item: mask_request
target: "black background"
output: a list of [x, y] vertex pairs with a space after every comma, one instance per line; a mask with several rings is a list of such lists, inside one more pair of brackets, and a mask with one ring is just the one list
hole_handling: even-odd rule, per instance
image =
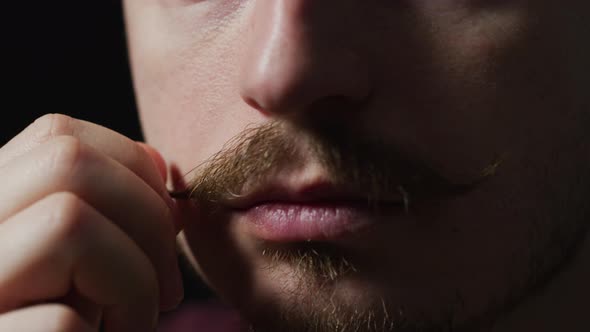
[[[32, 1], [5, 1], [0, 8], [0, 56], [2, 66], [1, 76], [3, 83], [0, 88], [2, 99], [0, 106], [0, 147], [37, 118], [48, 113], [61, 113], [103, 125], [136, 140], [142, 139], [134, 97], [128, 62], [121, 0], [100, 0], [96, 1], [62, 0], [57, 1], [36, 0]], [[185, 280], [186, 299], [210, 297], [210, 291], [193, 277]], [[185, 273], [185, 277], [189, 278], [190, 273]]]
[[0, 121], [0, 146], [41, 115], [48, 113], [62, 113], [104, 125], [136, 140], [141, 139], [128, 64], [121, 0], [103, 0], [95, 1], [63, 0], [55, 1], [36, 0], [32, 1], [5, 1], [0, 9], [2, 43], [0, 47], [3, 66], [1, 94], [3, 98]]

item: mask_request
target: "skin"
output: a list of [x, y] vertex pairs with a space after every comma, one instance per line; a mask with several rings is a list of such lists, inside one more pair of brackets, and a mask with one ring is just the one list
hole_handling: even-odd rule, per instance
[[[589, 150], [587, 93], [590, 59], [585, 41], [589, 28], [583, 17], [590, 7], [585, 1], [481, 1], [472, 0], [358, 1], [261, 0], [257, 1], [125, 0], [132, 67], [143, 128], [150, 148], [97, 125], [57, 115], [40, 118], [0, 150], [0, 240], [0, 278], [0, 330], [96, 331], [102, 319], [107, 331], [151, 330], [159, 310], [173, 308], [180, 300], [182, 290], [174, 255], [174, 232], [184, 227], [181, 240], [196, 269], [218, 294], [263, 328], [282, 330], [273, 318], [294, 307], [293, 323], [332, 305], [345, 316], [353, 308], [368, 311], [385, 304], [389, 313], [403, 309], [406, 320], [440, 323], [437, 330], [506, 331], [585, 331], [590, 251], [586, 244]], [[453, 179], [483, 168], [500, 155], [505, 157], [496, 175], [471, 194], [424, 206], [406, 217], [337, 243], [350, 253], [359, 272], [339, 278], [320, 288], [299, 286], [309, 276], [288, 262], [273, 264], [259, 252], [257, 239], [238, 225], [231, 213], [216, 214], [198, 204], [173, 202], [166, 193], [165, 161], [176, 170], [170, 185], [182, 186], [178, 178], [222, 149], [224, 144], [247, 128], [280, 120], [289, 123], [314, 120], [319, 113], [346, 129], [354, 123], [354, 135], [373, 136], [435, 166], [440, 173]], [[304, 178], [318, 175], [304, 165], [297, 174]]]
[[162, 175], [152, 157], [154, 150], [100, 126], [61, 115], [47, 115], [37, 120], [2, 148], [0, 158], [4, 186], [0, 193], [2, 200], [0, 212], [3, 260], [0, 276], [1, 309], [0, 330], [51, 331], [96, 331], [100, 320], [108, 331], [126, 331], [137, 328], [148, 331], [153, 328], [160, 310], [173, 308], [182, 298], [182, 289], [174, 245], [174, 225], [176, 206], [168, 196]]
[[[307, 312], [330, 307], [330, 296], [341, 308], [371, 308], [373, 299], [385, 296], [393, 313], [402, 306], [409, 320], [445, 321], [452, 319], [456, 327], [483, 328], [513, 310], [509, 303], [524, 303], [542, 283], [529, 281], [552, 279], [575, 251], [586, 228], [584, 198], [588, 181], [587, 93], [582, 90], [588, 75], [588, 51], [580, 38], [589, 26], [570, 14], [588, 9], [583, 1], [569, 1], [567, 8], [550, 1], [304, 1], [125, 1], [132, 65], [145, 137], [184, 175], [207, 159], [248, 126], [264, 124], [278, 119], [292, 123], [322, 115], [333, 118], [335, 126], [354, 123], [357, 135], [373, 135], [437, 166], [440, 172], [453, 178], [483, 167], [499, 155], [506, 157], [497, 175], [474, 193], [422, 209], [404, 222], [390, 223], [342, 245], [354, 253], [363, 273], [331, 283], [326, 290], [308, 289], [300, 292], [299, 272], [287, 263], [268, 269], [268, 260], [260, 254], [254, 237], [243, 230], [232, 214], [212, 215], [204, 208], [185, 224], [185, 251], [192, 253], [203, 276], [220, 295], [241, 310], [250, 319], [275, 328], [269, 320], [294, 306]], [[572, 312], [573, 302], [543, 308], [541, 317], [560, 321], [560, 312]], [[303, 167], [299, 177], [315, 176]]]

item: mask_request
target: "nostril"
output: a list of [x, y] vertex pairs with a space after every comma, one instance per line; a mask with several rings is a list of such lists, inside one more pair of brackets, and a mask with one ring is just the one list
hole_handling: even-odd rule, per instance
[[262, 110], [262, 108], [260, 104], [254, 99], [249, 97], [245, 97], [244, 100], [248, 105], [258, 110]]
[[265, 115], [269, 115], [269, 112], [263, 108], [264, 107], [253, 98], [249, 97], [244, 97], [243, 99], [248, 105], [257, 110]]

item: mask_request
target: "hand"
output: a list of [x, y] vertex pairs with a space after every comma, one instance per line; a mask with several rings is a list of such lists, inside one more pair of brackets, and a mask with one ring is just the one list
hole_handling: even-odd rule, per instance
[[182, 285], [175, 252], [174, 203], [169, 197], [165, 185], [165, 166], [155, 150], [98, 125], [60, 115], [46, 115], [36, 121], [0, 149], [0, 331], [45, 331], [50, 332], [97, 331], [101, 320], [105, 331], [153, 331], [159, 311], [172, 308], [181, 301]]

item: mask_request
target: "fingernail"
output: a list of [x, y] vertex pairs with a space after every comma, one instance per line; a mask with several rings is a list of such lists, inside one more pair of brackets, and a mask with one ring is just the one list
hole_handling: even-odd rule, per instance
[[167, 190], [165, 186], [167, 181], [167, 169], [166, 162], [158, 151], [154, 148], [147, 144], [142, 142], [136, 141], [137, 144], [149, 155], [157, 169], [162, 179], [164, 186], [160, 195], [164, 200], [167, 205], [170, 209], [174, 208], [174, 203], [170, 197]]
[[167, 180], [167, 168], [166, 163], [164, 159], [161, 155], [156, 149], [145, 143], [141, 142], [137, 142], [147, 153], [151, 158], [156, 166], [164, 182], [164, 184]]

